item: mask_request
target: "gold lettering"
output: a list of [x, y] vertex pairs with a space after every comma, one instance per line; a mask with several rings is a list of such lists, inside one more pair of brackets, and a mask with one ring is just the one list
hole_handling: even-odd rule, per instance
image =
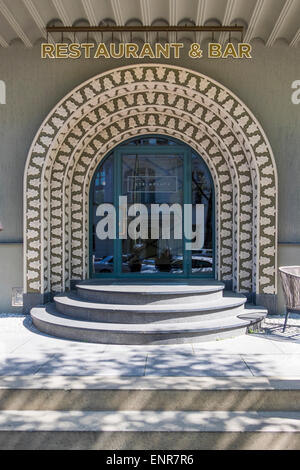
[[144, 44], [141, 51], [139, 55], [139, 58], [143, 58], [148, 57], [153, 59], [154, 57], [155, 59], [155, 55], [151, 46], [150, 43], [144, 43]]
[[180, 49], [184, 47], [183, 43], [171, 43], [170, 45], [174, 50], [174, 58], [177, 59], [180, 57]]
[[57, 43], [55, 47], [55, 57], [60, 59], [61, 58], [68, 58], [68, 44], [66, 43]]
[[165, 58], [170, 58], [170, 44], [166, 43], [165, 46], [160, 43], [156, 43], [155, 48], [155, 52], [156, 58], [160, 58], [162, 54]]
[[103, 56], [103, 57], [108, 58], [110, 57], [107, 48], [104, 43], [100, 43], [98, 46], [97, 50], [94, 56], [95, 60], [96, 59]]
[[247, 58], [252, 58], [251, 54], [252, 48], [252, 47], [250, 44], [246, 43], [239, 43], [238, 48], [239, 53], [239, 57], [242, 58], [245, 56]]
[[81, 46], [84, 50], [84, 57], [89, 59], [91, 56], [91, 49], [92, 49], [96, 46], [92, 43], [82, 43]]
[[137, 44], [133, 43], [126, 43], [125, 53], [125, 57], [128, 58], [130, 58], [132, 56], [134, 58], [138, 58], [137, 51], [138, 53], [138, 48]]
[[209, 43], [208, 46], [208, 57], [211, 58], [220, 58], [221, 56], [221, 44], [217, 43]]
[[116, 45], [115, 43], [111, 43], [110, 48], [110, 53], [112, 58], [114, 58], [118, 59], [123, 57], [124, 55], [124, 43], [120, 43], [118, 52], [116, 52]]
[[54, 52], [55, 48], [54, 44], [42, 43], [41, 46], [41, 58], [44, 59], [47, 57], [51, 58], [55, 58]]
[[80, 45], [76, 43], [71, 43], [69, 46], [69, 58], [73, 59], [77, 59], [81, 57]]
[[234, 58], [238, 58], [238, 56], [234, 46], [233, 43], [228, 43], [225, 48], [224, 52], [222, 56], [222, 58], [226, 58], [225, 59], [229, 56], [233, 57]]

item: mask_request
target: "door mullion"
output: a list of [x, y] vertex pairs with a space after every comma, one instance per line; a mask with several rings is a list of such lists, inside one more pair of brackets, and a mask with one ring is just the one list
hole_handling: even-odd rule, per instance
[[116, 151], [114, 157], [114, 205], [116, 213], [116, 237], [114, 241], [114, 273], [118, 278], [121, 273], [121, 265], [120, 260], [122, 256], [121, 250], [122, 252], [121, 240], [119, 240], [119, 197], [122, 190], [120, 182], [121, 178], [120, 179], [121, 159], [121, 155], [119, 151]]
[[[191, 153], [188, 149], [184, 154], [184, 204], [191, 204], [192, 200], [191, 181]], [[188, 278], [191, 274], [191, 251], [186, 249], [186, 244], [187, 240], [185, 236], [184, 229], [184, 210], [183, 211], [183, 246], [184, 268], [184, 275]]]

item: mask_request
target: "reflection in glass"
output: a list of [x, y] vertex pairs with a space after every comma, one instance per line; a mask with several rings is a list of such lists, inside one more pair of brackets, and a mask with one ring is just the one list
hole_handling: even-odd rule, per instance
[[[133, 274], [142, 276], [171, 275], [212, 277], [214, 273], [214, 242], [213, 238], [214, 204], [213, 184], [209, 170], [203, 160], [194, 152], [185, 145], [167, 137], [145, 136], [134, 139], [119, 146], [117, 151], [113, 151], [96, 170], [91, 188], [91, 226], [90, 243], [91, 275], [101, 275], [124, 276]], [[101, 217], [96, 215], [97, 207], [104, 202], [118, 206], [119, 196], [127, 196], [128, 209], [135, 204], [143, 204], [147, 210], [147, 215], [136, 212], [128, 216], [126, 230], [126, 238], [100, 240], [96, 235], [96, 228]], [[173, 212], [169, 210], [172, 205], [177, 205], [182, 208], [184, 204], [192, 202], [192, 230], [196, 231], [196, 204], [204, 204], [204, 244], [200, 250], [186, 251], [183, 237], [176, 237], [176, 227], [183, 226], [183, 222], [179, 224]], [[139, 216], [140, 224], [135, 227], [139, 233], [134, 240], [127, 236], [127, 229]], [[165, 236], [162, 232], [162, 217], [170, 217], [170, 236]], [[162, 212], [153, 214], [150, 207], [154, 204], [158, 205], [165, 204], [169, 209]], [[119, 227], [118, 212], [116, 222]]]
[[193, 274], [202, 273], [213, 273], [213, 232], [212, 228], [213, 212], [213, 194], [211, 178], [207, 167], [202, 160], [194, 152], [192, 155], [192, 193], [193, 215], [193, 224], [195, 224], [195, 204], [204, 204], [204, 245], [202, 249], [197, 251], [192, 250], [192, 259], [191, 270]]
[[[171, 154], [165, 155], [154, 154], [144, 155], [135, 154], [122, 156], [122, 195], [127, 197], [128, 207], [134, 204], [142, 204], [146, 206], [148, 211], [146, 217], [140, 219], [144, 232], [147, 227], [147, 237], [142, 235], [134, 240], [128, 238], [122, 241], [122, 253], [128, 260], [122, 267], [122, 271], [138, 272], [144, 274], [156, 273], [160, 272], [164, 273], [173, 272], [173, 263], [178, 259], [183, 257], [183, 240], [174, 239], [174, 215], [170, 211], [170, 239], [164, 239], [162, 232], [162, 213], [152, 216], [151, 209], [151, 204], [166, 204], [170, 206], [175, 203], [183, 205], [183, 156]], [[153, 237], [153, 226], [156, 222], [158, 229], [157, 237]], [[130, 215], [128, 221], [128, 227], [135, 217]], [[183, 272], [183, 266], [175, 272]]]
[[96, 171], [93, 182], [92, 191], [92, 267], [93, 273], [114, 273], [114, 262], [113, 258], [114, 252], [114, 242], [110, 239], [100, 240], [96, 235], [96, 226], [100, 219], [96, 214], [97, 207], [101, 204], [106, 203], [114, 203], [113, 190], [114, 185], [113, 170], [113, 158], [111, 155]]

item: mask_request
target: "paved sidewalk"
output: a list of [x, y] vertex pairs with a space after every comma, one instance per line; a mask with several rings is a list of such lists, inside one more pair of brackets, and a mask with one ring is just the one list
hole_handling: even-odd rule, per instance
[[185, 345], [129, 346], [89, 344], [53, 338], [38, 332], [32, 324], [30, 317], [21, 315], [0, 314], [0, 375], [46, 375], [65, 376], [148, 376], [241, 377], [300, 377], [300, 316], [292, 315], [286, 333], [282, 333], [283, 317], [270, 317], [265, 322], [263, 332], [224, 340]]

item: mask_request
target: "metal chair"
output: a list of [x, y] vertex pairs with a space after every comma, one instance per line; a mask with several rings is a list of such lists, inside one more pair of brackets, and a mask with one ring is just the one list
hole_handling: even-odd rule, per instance
[[300, 266], [285, 266], [279, 268], [280, 275], [284, 294], [286, 305], [286, 311], [283, 332], [285, 331], [290, 311], [300, 310]]

